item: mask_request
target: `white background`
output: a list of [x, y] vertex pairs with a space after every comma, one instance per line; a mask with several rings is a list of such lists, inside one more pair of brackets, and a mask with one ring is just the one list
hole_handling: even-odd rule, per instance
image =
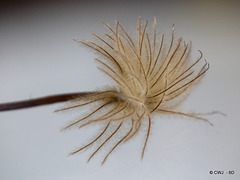
[[[102, 73], [98, 71], [94, 62], [95, 54], [72, 40], [76, 38], [82, 40], [91, 39], [91, 31], [101, 34], [106, 33], [102, 20], [114, 26], [114, 20], [118, 19], [127, 29], [134, 30], [139, 16], [151, 24], [154, 16], [158, 19], [158, 31], [168, 33], [171, 29], [172, 24], [175, 24], [176, 35], [183, 37], [186, 41], [192, 41], [194, 51], [201, 50], [211, 66], [201, 84], [196, 88], [183, 105], [182, 109], [200, 112], [207, 112], [213, 110], [220, 110], [229, 116], [212, 115], [207, 118], [215, 125], [212, 127], [201, 121], [176, 117], [160, 116], [155, 117], [148, 146], [143, 161], [140, 160], [141, 150], [144, 138], [139, 137], [121, 146], [114, 151], [103, 167], [99, 166], [105, 154], [98, 153], [90, 163], [86, 163], [92, 149], [71, 157], [66, 157], [71, 151], [82, 145], [92, 136], [96, 135], [98, 126], [63, 132], [58, 131], [78, 113], [53, 113], [61, 104], [52, 105], [23, 110], [0, 112], [0, 179], [7, 180], [42, 180], [109, 179], [171, 179], [186, 180], [224, 179], [235, 180], [240, 179], [240, 143], [239, 139], [240, 121], [239, 117], [240, 87], [239, 79], [240, 75], [240, 35], [240, 17], [239, 4], [233, 1], [200, 1], [195, 3], [190, 1], [173, 2], [133, 1], [129, 2], [123, 1], [94, 1], [87, 3], [70, 1], [66, 2], [62, 1], [42, 4], [37, 3], [24, 5], [3, 10], [0, 14], [0, 103], [33, 98], [54, 94], [62, 93], [88, 91], [104, 86], [110, 82]], [[223, 175], [210, 175], [209, 171], [224, 171]], [[234, 175], [225, 174], [226, 171], [235, 171]]]

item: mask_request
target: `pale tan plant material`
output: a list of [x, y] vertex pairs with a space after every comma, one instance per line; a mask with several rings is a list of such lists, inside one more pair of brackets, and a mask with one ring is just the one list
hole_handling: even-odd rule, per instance
[[[137, 135], [139, 131], [145, 130], [145, 141], [143, 145], [141, 157], [143, 158], [151, 129], [152, 117], [153, 114], [171, 114], [188, 117], [204, 121], [212, 125], [208, 120], [195, 113], [189, 113], [177, 111], [178, 106], [188, 93], [200, 80], [209, 68], [209, 64], [202, 58], [203, 54], [199, 50], [199, 57], [192, 61], [191, 58], [191, 43], [186, 44], [181, 38], [175, 39], [174, 26], [172, 28], [171, 38], [170, 42], [166, 42], [164, 34], [158, 36], [156, 19], [154, 18], [152, 34], [150, 35], [147, 29], [147, 20], [143, 25], [140, 17], [135, 38], [129, 35], [122, 25], [116, 20], [116, 27], [112, 27], [104, 22], [110, 33], [103, 36], [92, 34], [97, 39], [93, 41], [77, 41], [88, 47], [99, 54], [99, 59], [95, 60], [100, 64], [99, 69], [114, 81], [115, 85], [111, 88], [107, 88], [103, 90], [72, 100], [63, 108], [56, 111], [65, 111], [81, 107], [88, 107], [93, 110], [85, 116], [66, 126], [65, 129], [76, 126], [80, 128], [89, 124], [102, 122], [107, 125], [103, 130], [93, 141], [71, 153], [70, 155], [75, 154], [92, 145], [97, 143], [97, 140], [101, 142], [94, 152], [90, 157], [88, 161], [104, 146], [111, 140], [114, 139], [114, 144], [105, 157], [102, 163], [103, 164], [115, 148], [120, 144], [127, 141]], [[141, 128], [144, 124], [148, 128]], [[111, 133], [105, 133], [110, 130]]]

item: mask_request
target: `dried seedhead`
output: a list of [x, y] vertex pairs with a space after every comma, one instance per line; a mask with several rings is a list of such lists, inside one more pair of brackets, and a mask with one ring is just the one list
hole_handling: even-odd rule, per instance
[[[153, 27], [153, 31], [151, 35], [147, 32], [147, 20], [143, 25], [140, 17], [135, 38], [131, 37], [120, 23], [116, 20], [116, 27], [112, 28], [109, 24], [104, 23], [110, 32], [104, 36], [93, 34], [96, 39], [95, 41], [77, 41], [97, 52], [100, 58], [95, 60], [100, 64], [99, 69], [112, 79], [115, 83], [114, 87], [99, 91], [80, 98], [76, 98], [63, 108], [56, 111], [64, 111], [81, 107], [91, 106], [93, 110], [87, 115], [63, 128], [67, 129], [73, 126], [82, 127], [94, 123], [103, 122], [107, 125], [100, 134], [91, 142], [85, 146], [71, 153], [71, 155], [76, 153], [90, 146], [98, 141], [102, 141], [99, 146], [90, 157], [89, 160], [114, 136], [116, 136], [114, 145], [105, 157], [102, 163], [103, 164], [114, 149], [120, 144], [127, 141], [135, 136], [142, 129], [146, 130], [145, 142], [142, 151], [142, 159], [143, 157], [151, 129], [151, 117], [153, 113], [164, 113], [184, 116], [205, 121], [212, 125], [208, 120], [196, 114], [176, 111], [176, 108], [187, 94], [191, 88], [197, 84], [209, 68], [209, 64], [202, 57], [202, 52], [199, 50], [199, 57], [193, 61], [191, 59], [191, 43], [186, 44], [181, 38], [175, 39], [173, 25], [170, 42], [166, 43], [164, 34], [157, 36], [156, 20], [154, 17]], [[114, 125], [115, 129], [111, 131], [108, 137], [103, 135]], [[147, 128], [142, 128], [143, 125], [147, 126]], [[117, 136], [118, 132], [121, 136]]]

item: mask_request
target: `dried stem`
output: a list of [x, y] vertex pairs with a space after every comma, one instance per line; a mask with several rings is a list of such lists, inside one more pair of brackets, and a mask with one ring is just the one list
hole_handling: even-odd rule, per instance
[[0, 111], [7, 111], [21, 109], [33, 107], [38, 106], [51, 104], [56, 103], [63, 102], [71, 100], [75, 98], [82, 98], [90, 94], [94, 94], [98, 92], [80, 92], [78, 93], [74, 93], [55, 95], [49, 96], [37, 98], [35, 99], [19, 101], [15, 102], [5, 103], [0, 104]]

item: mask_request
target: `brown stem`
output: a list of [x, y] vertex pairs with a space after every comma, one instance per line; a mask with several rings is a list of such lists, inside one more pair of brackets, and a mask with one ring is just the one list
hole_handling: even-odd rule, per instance
[[0, 104], [0, 111], [6, 111], [19, 109], [28, 108], [36, 106], [45, 105], [55, 103], [62, 102], [66, 101], [71, 100], [77, 97], [82, 97], [86, 96], [90, 94], [97, 93], [95, 92], [81, 92], [77, 93], [73, 93], [56, 95], [49, 96], [37, 98], [35, 99], [19, 101], [15, 102], [5, 103]]

